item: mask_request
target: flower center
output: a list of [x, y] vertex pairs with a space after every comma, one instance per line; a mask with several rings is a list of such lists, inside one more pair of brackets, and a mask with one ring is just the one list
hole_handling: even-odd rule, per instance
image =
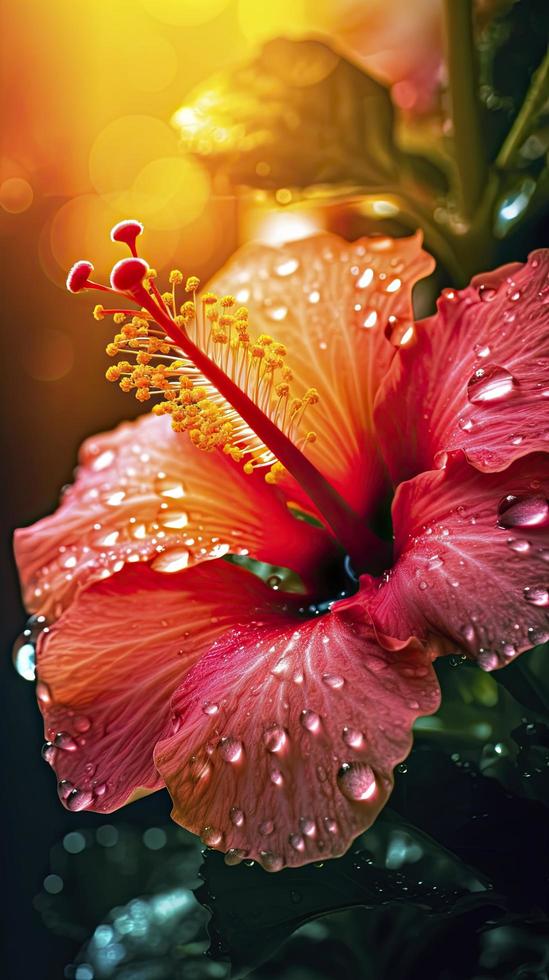
[[106, 377], [143, 402], [156, 395], [155, 414], [169, 414], [174, 430], [188, 433], [194, 445], [206, 451], [220, 450], [242, 465], [247, 474], [263, 468], [267, 482], [274, 483], [287, 471], [298, 481], [350, 556], [357, 571], [380, 571], [386, 560], [385, 547], [304, 454], [305, 448], [316, 439], [316, 433], [304, 425], [320, 396], [314, 387], [300, 393], [292, 390], [293, 374], [286, 364], [287, 348], [267, 333], [252, 338], [247, 308], [237, 307], [235, 297], [198, 292], [200, 283], [196, 276], [187, 277], [184, 288], [187, 299], [180, 305], [175, 293], [185, 277], [178, 269], [170, 273], [171, 290], [161, 293], [156, 284], [156, 273], [137, 255], [136, 240], [143, 227], [137, 221], [123, 221], [111, 231], [112, 240], [127, 243], [133, 256], [114, 265], [110, 289], [89, 279], [94, 267], [88, 262], [78, 262], [70, 271], [66, 284], [71, 292], [92, 288], [133, 299], [140, 309], [108, 309], [98, 304], [93, 313], [98, 321], [110, 313], [119, 329], [106, 351], [111, 356], [123, 355], [123, 359], [107, 369]]

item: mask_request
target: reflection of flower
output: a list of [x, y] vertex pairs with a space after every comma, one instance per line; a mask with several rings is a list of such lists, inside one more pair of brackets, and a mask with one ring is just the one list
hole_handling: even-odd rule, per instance
[[[77, 479], [55, 515], [17, 534], [17, 553], [29, 607], [55, 621], [38, 645], [38, 693], [49, 741], [44, 754], [59, 775], [59, 794], [69, 809], [109, 811], [166, 783], [174, 801], [174, 818], [236, 862], [250, 856], [270, 871], [339, 854], [375, 817], [392, 788], [392, 769], [409, 751], [412, 721], [437, 707], [438, 689], [431, 662], [435, 654], [459, 648], [491, 670], [548, 637], [549, 475], [546, 416], [547, 256], [538, 252], [525, 266], [511, 266], [475, 281], [461, 293], [445, 291], [435, 318], [413, 325], [410, 298], [412, 285], [433, 267], [417, 239], [372, 238], [350, 243], [325, 235], [275, 249], [251, 244], [240, 251], [200, 298], [190, 276], [187, 302], [176, 307], [175, 290], [184, 277], [171, 273], [172, 291], [160, 294], [147, 264], [135, 256], [138, 223], [126, 223], [114, 232], [134, 253], [112, 270], [113, 288], [139, 307], [131, 321], [116, 313], [119, 332], [108, 350], [125, 358], [107, 372], [143, 400], [158, 392], [160, 412], [85, 443]], [[370, 528], [378, 526], [393, 485], [397, 487], [393, 508], [395, 558]], [[92, 288], [90, 263], [79, 263], [68, 276], [70, 289]], [[362, 578], [354, 595], [343, 574], [345, 550]], [[261, 580], [262, 562], [276, 567], [267, 581]]]

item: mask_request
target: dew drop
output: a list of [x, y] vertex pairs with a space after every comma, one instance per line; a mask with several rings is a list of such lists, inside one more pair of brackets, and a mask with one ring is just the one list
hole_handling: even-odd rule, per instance
[[376, 783], [374, 773], [370, 766], [362, 762], [353, 762], [351, 763], [344, 763], [339, 770], [337, 777], [337, 782], [340, 790], [351, 802], [371, 800], [376, 790]]
[[35, 679], [36, 670], [35, 653], [35, 645], [23, 634], [16, 642], [13, 649], [12, 657], [14, 666], [18, 674], [26, 680], [31, 681]]
[[279, 871], [283, 866], [283, 860], [281, 856], [271, 851], [260, 851], [260, 859], [265, 870], [272, 872]]
[[543, 495], [508, 495], [500, 501], [498, 508], [498, 523], [500, 527], [507, 529], [518, 527], [538, 526], [546, 523], [549, 519], [549, 503]]
[[542, 585], [538, 586], [527, 587], [523, 590], [523, 594], [526, 601], [534, 605], [544, 607], [549, 605], [549, 590]]
[[267, 750], [272, 753], [280, 752], [284, 747], [287, 740], [287, 736], [285, 731], [281, 726], [274, 725], [265, 731], [263, 735], [264, 744]]
[[336, 820], [333, 818], [328, 816], [324, 818], [324, 824], [326, 829], [328, 833], [333, 834], [338, 833], [338, 826]]
[[57, 755], [57, 751], [53, 743], [48, 741], [42, 747], [41, 753], [42, 757], [49, 765], [53, 766]]
[[316, 824], [311, 818], [303, 817], [299, 821], [299, 825], [301, 832], [307, 836], [311, 837], [315, 835], [316, 831]]
[[38, 700], [44, 704], [50, 703], [52, 699], [51, 696], [51, 692], [49, 687], [46, 683], [42, 681], [38, 681], [36, 685], [36, 695]]
[[155, 489], [158, 494], [163, 497], [173, 499], [180, 499], [185, 496], [185, 492], [182, 482], [171, 479], [168, 479], [164, 477], [159, 477], [155, 483]]
[[173, 529], [178, 530], [184, 528], [188, 523], [188, 517], [187, 513], [182, 511], [176, 512], [167, 513], [162, 519], [161, 522], [162, 526], [168, 529]]
[[216, 847], [220, 845], [223, 839], [223, 835], [221, 831], [209, 825], [202, 829], [201, 834], [201, 839], [204, 844], [209, 847]]
[[295, 850], [302, 853], [305, 849], [305, 842], [302, 834], [294, 833], [290, 834], [288, 839], [291, 847]]
[[330, 674], [322, 674], [322, 680], [325, 685], [332, 689], [340, 689], [345, 684], [344, 678], [338, 675]]
[[317, 290], [313, 290], [308, 294], [308, 299], [311, 304], [317, 304], [320, 300], [320, 292]]
[[280, 322], [286, 318], [288, 312], [288, 308], [284, 305], [278, 304], [271, 307], [267, 307], [266, 314], [270, 319]]
[[470, 403], [477, 404], [499, 401], [508, 398], [516, 391], [517, 381], [509, 371], [495, 364], [476, 370], [470, 379], [467, 386], [467, 393]]
[[320, 718], [317, 713], [309, 709], [304, 709], [300, 715], [300, 721], [302, 726], [308, 731], [314, 733], [320, 729]]
[[186, 568], [189, 562], [190, 554], [187, 549], [179, 548], [181, 549], [173, 549], [162, 553], [152, 561], [151, 566], [155, 571], [167, 574], [176, 573]]
[[521, 554], [526, 553], [530, 550], [530, 543], [527, 539], [513, 538], [509, 538], [507, 541], [508, 547], [513, 551]]
[[266, 820], [259, 824], [259, 831], [261, 835], [265, 836], [269, 836], [273, 833], [274, 829], [274, 824], [272, 820]]
[[378, 315], [375, 310], [371, 310], [364, 318], [362, 322], [362, 326], [367, 329], [371, 329], [375, 327], [378, 319]]
[[91, 727], [91, 721], [88, 717], [83, 715], [79, 715], [74, 718], [73, 723], [74, 729], [79, 733], [86, 733]]
[[114, 462], [115, 456], [114, 452], [111, 450], [107, 450], [96, 457], [91, 466], [92, 469], [96, 472], [100, 471], [110, 466]]
[[385, 287], [385, 292], [390, 293], [394, 293], [398, 291], [401, 287], [402, 283], [400, 278], [396, 277], [389, 282]]
[[109, 495], [106, 499], [106, 503], [110, 506], [116, 506], [122, 503], [126, 495], [124, 491], [118, 491]]
[[356, 286], [361, 289], [365, 289], [372, 283], [374, 276], [374, 272], [372, 268], [368, 267], [363, 272], [357, 281]]
[[412, 341], [415, 332], [413, 323], [408, 319], [392, 315], [388, 317], [387, 324], [385, 328], [385, 335], [392, 345], [396, 347], [402, 347], [407, 345]]
[[219, 752], [223, 760], [230, 763], [236, 763], [242, 758], [243, 748], [241, 741], [232, 737], [223, 737], [219, 744]]
[[227, 866], [235, 866], [239, 864], [243, 861], [246, 856], [247, 852], [244, 850], [236, 848], [230, 848], [226, 853], [224, 857], [224, 861]]
[[346, 745], [356, 749], [360, 748], [364, 742], [363, 733], [356, 729], [345, 726], [342, 732], [342, 738]]
[[235, 806], [231, 808], [229, 815], [232, 824], [237, 827], [241, 827], [244, 823], [245, 819], [245, 815], [243, 811]]
[[65, 731], [61, 731], [56, 734], [54, 741], [54, 745], [62, 750], [71, 752], [76, 751], [78, 747], [77, 744], [69, 733]]
[[276, 274], [282, 277], [289, 276], [298, 269], [299, 265], [298, 259], [291, 258], [279, 264], [275, 268]]
[[65, 806], [71, 811], [80, 811], [85, 809], [90, 806], [94, 798], [93, 792], [90, 790], [85, 790], [74, 787], [65, 799]]
[[211, 716], [216, 714], [220, 708], [216, 703], [206, 702], [203, 706], [202, 710], [204, 714]]

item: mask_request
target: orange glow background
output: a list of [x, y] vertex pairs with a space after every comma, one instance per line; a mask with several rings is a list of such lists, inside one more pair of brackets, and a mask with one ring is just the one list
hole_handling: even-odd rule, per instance
[[[242, 236], [259, 233], [273, 240], [281, 236], [277, 215], [269, 215], [261, 228], [240, 220], [234, 190], [212, 179], [200, 163], [183, 151], [172, 117], [197, 85], [222, 68], [250, 59], [266, 39], [282, 34], [290, 36], [322, 35], [389, 85], [400, 108], [421, 110], [430, 90], [424, 83], [426, 67], [434, 78], [439, 52], [439, 1], [431, 0], [293, 0], [97, 0], [83, 5], [69, 0], [22, 0], [2, 8], [3, 131], [0, 164], [0, 229], [5, 255], [2, 273], [8, 320], [1, 339], [7, 344], [4, 363], [10, 365], [3, 384], [5, 445], [16, 472], [5, 490], [9, 525], [30, 522], [55, 504], [58, 486], [69, 477], [81, 438], [137, 411], [137, 407], [104, 380], [106, 327], [89, 318], [90, 298], [69, 296], [63, 288], [67, 269], [79, 257], [93, 260], [98, 277], [105, 277], [120, 253], [107, 237], [110, 227], [123, 217], [138, 217], [146, 223], [143, 252], [160, 272], [176, 265], [204, 278], [223, 262]], [[313, 211], [305, 219], [288, 213], [283, 237], [298, 237], [323, 223]]]

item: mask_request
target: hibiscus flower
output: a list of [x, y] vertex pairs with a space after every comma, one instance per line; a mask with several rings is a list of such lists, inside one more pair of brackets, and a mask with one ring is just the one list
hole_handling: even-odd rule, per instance
[[226, 854], [228, 864], [251, 858], [270, 871], [339, 855], [372, 822], [392, 791], [394, 767], [409, 753], [414, 720], [437, 709], [440, 695], [432, 660], [457, 649], [491, 671], [548, 637], [549, 483], [549, 324], [547, 252], [479, 278], [463, 291], [444, 290], [435, 316], [414, 325], [410, 298], [414, 283], [434, 268], [417, 235], [407, 239], [365, 238], [351, 244], [328, 234], [275, 249], [255, 243], [241, 249], [202, 294], [197, 278], [172, 271], [169, 291], [161, 293], [149, 264], [137, 256], [138, 222], [123, 222], [113, 230], [113, 239], [128, 244], [133, 255], [114, 266], [110, 288], [93, 283], [91, 263], [77, 263], [68, 276], [69, 290], [96, 289], [125, 297], [122, 309], [95, 307], [96, 320], [113, 315], [119, 331], [106, 350], [116, 359], [106, 376], [143, 401], [156, 398], [152, 413], [84, 443], [76, 478], [54, 515], [16, 533], [16, 552], [29, 611], [48, 620], [37, 644], [37, 694], [46, 725], [45, 757], [57, 773], [59, 794], [68, 809], [108, 812], [166, 785], [172, 797], [174, 819]]

